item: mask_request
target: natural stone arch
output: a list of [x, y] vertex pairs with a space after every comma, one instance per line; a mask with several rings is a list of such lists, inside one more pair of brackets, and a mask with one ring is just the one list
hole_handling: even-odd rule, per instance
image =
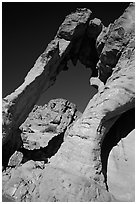
[[[75, 13], [68, 16], [60, 28], [54, 40], [49, 45], [46, 50], [39, 58], [36, 62], [33, 68], [28, 74], [24, 82], [15, 92], [8, 96], [3, 101], [3, 146], [8, 158], [17, 148], [18, 142], [18, 138], [15, 133], [25, 119], [39, 97], [41, 90], [46, 89], [53, 84], [57, 74], [62, 70], [66, 68], [66, 63], [70, 58], [75, 64], [78, 59], [83, 62], [86, 66], [91, 66], [93, 70], [93, 78], [91, 78], [90, 83], [98, 87], [98, 92], [89, 103], [81, 117], [76, 121], [66, 134], [65, 140], [56, 155], [52, 157], [50, 163], [46, 168], [43, 174], [44, 178], [39, 185], [39, 191], [40, 195], [37, 201], [113, 201], [113, 196], [107, 190], [107, 186], [106, 179], [102, 170], [101, 151], [101, 146], [107, 134], [121, 115], [135, 107], [134, 84], [134, 10], [134, 4], [131, 4], [121, 17], [106, 29], [98, 19], [91, 20], [91, 12], [86, 9], [79, 10]], [[10, 148], [7, 150], [6, 144], [12, 141]], [[88, 47], [89, 44], [96, 45], [96, 50], [94, 46]], [[98, 78], [97, 73], [95, 68], [98, 68]], [[43, 192], [44, 187], [48, 190]], [[94, 55], [91, 48], [95, 51]], [[85, 49], [89, 51], [84, 53]], [[95, 57], [98, 56], [99, 60]]]
[[[78, 60], [76, 65], [74, 66], [71, 60], [69, 60], [67, 64], [68, 70], [66, 71], [61, 71], [57, 77], [55, 82], [53, 86], [49, 87], [49, 89], [45, 92], [43, 92], [39, 99], [37, 103], [37, 105], [44, 105], [45, 103], [47, 104], [51, 99], [60, 98], [65, 99], [72, 102], [72, 103], [76, 104], [78, 110], [79, 110], [82, 114], [85, 109], [90, 98], [91, 99], [97, 92], [97, 88], [95, 88], [92, 86], [90, 84], [89, 80], [92, 74], [92, 70], [84, 65]], [[79, 92], [80, 94], [77, 93]], [[72, 91], [73, 89], [73, 93]]]
[[[25, 78], [24, 83], [18, 88], [14, 92], [3, 99], [3, 150], [8, 141], [9, 144], [8, 151], [4, 151], [3, 154], [5, 158], [10, 156], [17, 148], [17, 143], [20, 144], [18, 135], [16, 139], [16, 137], [18, 130], [18, 128], [25, 120], [43, 91], [45, 91], [55, 83], [56, 77], [60, 72], [62, 70], [67, 70], [67, 62], [70, 58], [75, 66], [79, 58], [83, 63], [83, 59], [85, 66], [90, 66], [95, 70], [95, 60], [97, 63], [97, 52], [95, 48], [95, 39], [101, 31], [102, 23], [101, 25], [100, 19], [97, 23], [89, 19], [92, 19], [91, 11], [87, 9], [79, 9], [74, 13], [68, 15], [65, 20], [60, 27], [53, 41], [51, 41], [43, 54], [39, 57], [34, 66], [29, 72]], [[85, 44], [89, 40], [94, 42], [92, 47], [89, 47], [89, 51], [83, 58], [83, 51]], [[95, 29], [90, 38], [86, 35], [88, 35], [93, 29], [95, 25]], [[96, 57], [93, 58], [93, 62], [88, 60], [91, 55]], [[92, 54], [92, 50], [93, 48], [96, 54]], [[89, 21], [92, 23], [88, 26]], [[85, 35], [88, 37], [85, 40]]]

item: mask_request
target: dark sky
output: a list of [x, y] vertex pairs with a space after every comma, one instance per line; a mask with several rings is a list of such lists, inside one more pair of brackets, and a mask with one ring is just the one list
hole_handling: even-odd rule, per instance
[[[122, 15], [123, 11], [128, 7], [129, 3], [115, 2], [116, 3], [110, 2], [111, 3], [101, 2], [102, 3], [96, 2], [54, 2], [36, 3], [34, 2], [28, 3], [3, 2], [2, 5], [2, 40], [3, 44], [2, 49], [2, 85], [3, 97], [4, 97], [14, 91], [22, 82], [27, 73], [33, 66], [35, 62], [38, 57], [45, 49], [47, 45], [54, 37], [60, 25], [64, 20], [65, 16], [76, 10], [76, 8], [89, 8], [93, 12], [93, 16], [101, 19], [104, 25], [107, 26], [121, 15]], [[44, 93], [38, 103], [38, 104], [42, 104], [47, 103], [50, 99], [57, 98], [64, 98], [76, 104], [79, 110], [82, 112], [95, 91], [89, 86], [90, 70], [85, 69], [82, 65], [79, 64], [75, 67], [69, 63], [70, 70], [66, 72], [61, 72], [56, 81], [55, 85], [50, 88], [46, 93]]]

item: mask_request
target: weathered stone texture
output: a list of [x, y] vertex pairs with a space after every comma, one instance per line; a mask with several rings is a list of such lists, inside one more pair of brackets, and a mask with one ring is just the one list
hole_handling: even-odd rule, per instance
[[21, 138], [22, 136], [23, 144], [24, 148], [32, 150], [34, 149], [38, 149], [46, 147], [51, 139], [65, 132], [66, 128], [77, 118], [77, 112], [78, 112], [75, 105], [66, 100], [62, 99], [55, 99], [50, 101], [47, 105], [41, 106], [35, 106], [29, 116], [26, 120], [21, 126], [20, 128], [22, 131]]
[[[47, 88], [54, 83], [56, 76], [61, 70], [66, 69], [67, 62], [70, 58], [75, 65], [79, 59], [86, 67], [91, 67], [92, 76], [89, 83], [94, 86], [99, 90], [89, 102], [83, 114], [78, 118], [74, 106], [64, 100], [60, 101], [56, 100], [51, 101], [47, 106], [35, 108], [26, 121], [22, 126], [24, 140], [34, 141], [38, 141], [36, 145], [28, 143], [27, 147], [23, 144], [27, 151], [32, 150], [32, 157], [16, 168], [6, 169], [3, 173], [3, 192], [8, 195], [19, 201], [35, 201], [72, 202], [113, 201], [134, 201], [134, 197], [130, 190], [127, 197], [125, 192], [119, 192], [119, 196], [115, 190], [113, 184], [109, 181], [113, 179], [113, 175], [107, 169], [107, 163], [109, 155], [114, 146], [130, 133], [134, 129], [135, 95], [134, 85], [135, 79], [135, 68], [134, 61], [135, 47], [134, 43], [135, 39], [134, 24], [134, 4], [131, 3], [122, 16], [107, 28], [105, 28], [99, 19], [92, 19], [91, 12], [87, 9], [81, 9], [67, 16], [56, 35], [54, 40], [49, 44], [46, 50], [38, 59], [35, 64], [26, 77], [24, 82], [15, 92], [8, 96], [3, 101], [3, 143], [4, 151], [8, 150], [6, 144], [11, 141], [10, 151], [6, 155], [8, 159], [22, 144], [17, 141], [20, 137], [14, 134], [25, 120], [39, 97], [42, 90]], [[56, 147], [54, 141], [51, 150], [49, 144], [40, 139], [40, 134], [42, 134], [50, 140], [60, 138], [60, 146]], [[42, 121], [52, 132], [44, 128], [37, 129], [38, 125], [34, 124], [33, 119], [38, 122]], [[50, 148], [41, 154], [41, 148]], [[45, 155], [48, 151], [55, 153], [49, 156]], [[20, 162], [15, 157], [15, 164]], [[109, 161], [111, 164], [112, 160], [110, 155]], [[38, 156], [41, 158], [38, 164]], [[72, 119], [76, 119], [75, 123]], [[118, 175], [120, 170], [117, 170]]]
[[108, 160], [108, 176], [107, 180], [108, 184], [110, 190], [116, 198], [122, 201], [134, 201], [135, 199], [135, 133], [133, 130], [132, 133], [126, 137], [121, 140], [112, 150], [110, 153]]
[[[25, 78], [24, 83], [17, 89], [14, 92], [3, 99], [3, 143], [5, 143], [9, 140], [11, 140], [11, 134], [12, 130], [16, 129], [24, 122], [27, 117], [28, 113], [30, 112], [43, 91], [49, 88], [54, 82], [58, 73], [65, 68], [67, 61], [70, 57], [69, 58], [69, 53], [72, 46], [71, 39], [73, 40], [73, 36], [76, 32], [76, 38], [79, 38], [85, 31], [87, 22], [90, 17], [91, 12], [86, 9], [82, 9], [77, 12], [73, 14], [73, 12], [69, 17], [69, 21], [70, 26], [68, 31], [66, 31], [62, 23], [62, 25], [54, 39], [48, 46], [43, 54], [39, 57], [34, 66], [29, 72]], [[61, 34], [63, 29], [67, 36], [69, 33], [70, 29], [72, 34], [71, 33], [71, 38], [66, 40]], [[75, 22], [73, 22], [75, 18]], [[82, 24], [82, 29], [81, 27]]]

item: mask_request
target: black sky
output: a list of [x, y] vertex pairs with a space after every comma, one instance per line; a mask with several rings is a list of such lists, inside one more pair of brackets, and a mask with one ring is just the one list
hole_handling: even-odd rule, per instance
[[[93, 16], [101, 19], [104, 25], [107, 26], [121, 15], [122, 15], [123, 11], [128, 7], [129, 3], [117, 2], [113, 3], [113, 2], [108, 3], [104, 2], [99, 3], [89, 2], [44, 2], [45, 3], [27, 2], [18, 3], [12, 2], [3, 2], [2, 5], [2, 64], [2, 85], [3, 97], [4, 97], [14, 91], [22, 82], [27, 73], [33, 66], [35, 62], [38, 57], [45, 49], [47, 45], [54, 37], [60, 25], [64, 20], [65, 16], [76, 10], [76, 8], [89, 8], [93, 12]], [[38, 103], [41, 104], [47, 103], [50, 99], [57, 98], [65, 98], [77, 104], [78, 108], [83, 111], [89, 100], [92, 96], [94, 92], [89, 85], [90, 71], [83, 68], [81, 64], [74, 67], [70, 64], [70, 68], [68, 72], [62, 72], [57, 78], [55, 85], [52, 87], [44, 94], [42, 96]]]

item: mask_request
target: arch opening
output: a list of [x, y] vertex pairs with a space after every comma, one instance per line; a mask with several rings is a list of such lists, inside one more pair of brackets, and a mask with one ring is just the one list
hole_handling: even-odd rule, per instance
[[[107, 185], [108, 191], [109, 189], [110, 179], [111, 179], [113, 175], [111, 173], [111, 171], [115, 170], [112, 167], [112, 170], [109, 162], [109, 172], [108, 169], [108, 161], [112, 159], [110, 157], [114, 147], [118, 147], [119, 149], [119, 154], [117, 158], [118, 162], [121, 159], [121, 161], [124, 160], [127, 162], [126, 155], [124, 148], [123, 142], [122, 142], [135, 128], [135, 108], [133, 108], [122, 114], [121, 115], [119, 118], [110, 129], [108, 133], [106, 135], [103, 141], [101, 148], [101, 156], [102, 168], [102, 172], [104, 176], [106, 185]], [[120, 171], [118, 166], [116, 167], [117, 171]], [[120, 158], [122, 153], [123, 154], [123, 158]], [[109, 178], [109, 185], [108, 182], [108, 176]], [[111, 175], [109, 175], [110, 173]], [[117, 182], [119, 182], [118, 180]], [[124, 152], [121, 152], [122, 151]], [[113, 187], [113, 184], [112, 185]]]
[[91, 86], [90, 83], [90, 78], [92, 73], [91, 69], [86, 68], [79, 60], [76, 65], [76, 66], [73, 65], [70, 59], [67, 64], [68, 68], [67, 72], [65, 71], [62, 72], [58, 75], [54, 85], [49, 88], [45, 93], [43, 93], [37, 103], [37, 105], [44, 105], [44, 104], [49, 102], [51, 99], [62, 98], [67, 100], [75, 104], [80, 112], [83, 112], [89, 101], [97, 92], [97, 89]]

